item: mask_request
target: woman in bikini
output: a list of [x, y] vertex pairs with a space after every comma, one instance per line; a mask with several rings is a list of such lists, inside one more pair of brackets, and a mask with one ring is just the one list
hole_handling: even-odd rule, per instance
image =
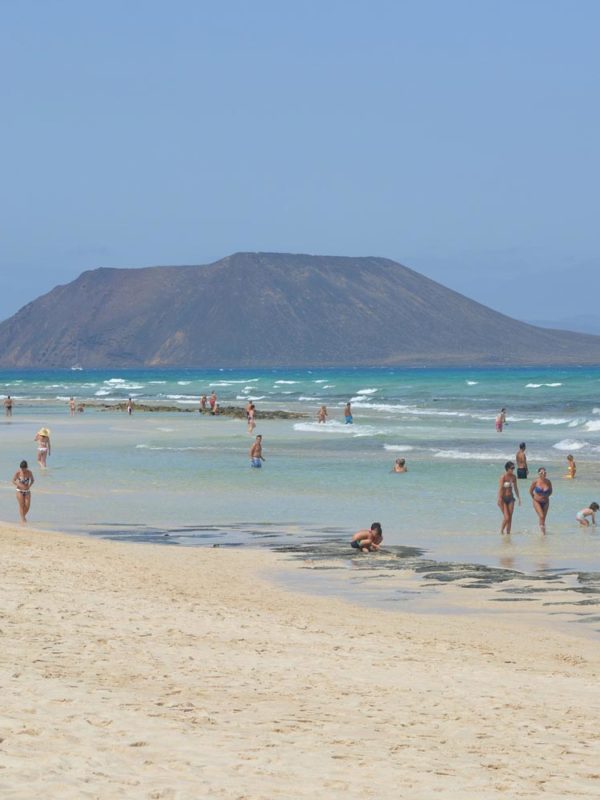
[[545, 468], [542, 467], [538, 469], [538, 478], [531, 483], [529, 492], [533, 502], [533, 506], [538, 516], [540, 531], [545, 534], [546, 530], [545, 525], [547, 515], [549, 508], [550, 497], [553, 491], [552, 483], [547, 478], [547, 473]]
[[31, 498], [31, 488], [34, 482], [34, 477], [28, 466], [27, 461], [22, 460], [19, 468], [13, 477], [12, 482], [16, 489], [21, 523], [26, 523], [26, 516], [30, 508]]
[[37, 456], [37, 460], [41, 467], [45, 469], [47, 465], [46, 463], [47, 457], [51, 455], [50, 431], [44, 427], [39, 430], [34, 439], [38, 444]]
[[511, 535], [512, 518], [514, 510], [515, 494], [520, 506], [521, 502], [517, 480], [514, 473], [515, 465], [511, 460], [505, 463], [505, 471], [499, 480], [497, 504], [503, 515], [503, 522], [501, 528], [501, 534]]

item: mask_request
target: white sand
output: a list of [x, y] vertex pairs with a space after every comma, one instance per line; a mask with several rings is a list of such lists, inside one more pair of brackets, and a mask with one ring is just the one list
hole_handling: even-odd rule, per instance
[[2, 526], [1, 530], [0, 793], [1, 799], [149, 798], [192, 799], [397, 798], [593, 798], [600, 796], [599, 649], [597, 642], [536, 626], [517, 616], [430, 616], [378, 612], [346, 604], [340, 600], [288, 593], [257, 576], [278, 560], [272, 553], [218, 549], [188, 549], [112, 543]]

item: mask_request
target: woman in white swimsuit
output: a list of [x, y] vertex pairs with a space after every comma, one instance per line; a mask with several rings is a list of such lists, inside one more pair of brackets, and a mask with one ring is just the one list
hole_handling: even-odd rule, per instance
[[41, 467], [45, 469], [47, 465], [46, 463], [47, 457], [51, 455], [50, 431], [44, 427], [39, 430], [34, 439], [38, 443], [37, 456], [37, 460]]

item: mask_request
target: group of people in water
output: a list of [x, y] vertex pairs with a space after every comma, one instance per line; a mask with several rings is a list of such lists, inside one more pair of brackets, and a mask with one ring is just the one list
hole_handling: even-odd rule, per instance
[[[529, 473], [526, 452], [526, 443], [521, 442], [514, 460], [505, 462], [503, 475], [499, 479], [498, 487], [497, 504], [503, 516], [500, 533], [510, 535], [515, 502], [521, 505], [521, 500], [518, 483], [518, 479], [527, 480]], [[547, 470], [541, 466], [537, 471], [537, 476], [531, 483], [529, 487], [529, 494], [538, 519], [539, 528], [542, 533], [546, 533], [546, 521], [550, 505], [550, 498], [553, 493], [552, 483], [547, 476]], [[589, 506], [576, 513], [576, 519], [581, 526], [596, 525], [595, 513], [600, 507], [593, 501]], [[576, 463], [573, 455], [569, 454], [567, 458], [567, 473], [564, 478], [574, 480], [576, 473]]]
[[[518, 480], [527, 480], [529, 475], [525, 441], [521, 442], [514, 461], [507, 461], [498, 483], [497, 504], [502, 514], [501, 534], [510, 535], [515, 504], [521, 502]], [[530, 483], [529, 492], [541, 532], [546, 533], [546, 521], [554, 488], [544, 467], [540, 467], [534, 480]], [[21, 522], [25, 523], [31, 502], [31, 488], [35, 480], [26, 460], [22, 460], [11, 481], [16, 489]], [[380, 523], [374, 523], [369, 530], [361, 530], [352, 537], [351, 546], [366, 553], [378, 549], [384, 537]], [[47, 459], [51, 454], [50, 430], [42, 426], [33, 439], [37, 444], [37, 460], [40, 468], [47, 469]], [[596, 514], [600, 509], [596, 502], [592, 502], [576, 513], [576, 520], [583, 528], [596, 524]], [[260, 468], [265, 460], [262, 450], [262, 435], [257, 435], [249, 451], [251, 468]], [[214, 391], [208, 400], [204, 394], [200, 399], [200, 411], [209, 410], [214, 413], [218, 407]], [[245, 410], [248, 424], [248, 432], [252, 433], [256, 427], [254, 403], [249, 400]], [[570, 453], [567, 457], [567, 473], [564, 477], [571, 480], [575, 478], [577, 469], [574, 457]], [[397, 458], [392, 468], [393, 473], [406, 473], [408, 469], [404, 458]], [[322, 404], [317, 413], [318, 423], [326, 423], [328, 416], [327, 407]], [[347, 402], [344, 409], [345, 424], [353, 423], [351, 403]], [[497, 430], [502, 431], [506, 409], [502, 409], [496, 421]], [[12, 402], [9, 396], [4, 403], [7, 416], [12, 416]], [[71, 416], [76, 413], [75, 401], [70, 397], [69, 405]], [[127, 410], [131, 413], [132, 404], [130, 399]]]

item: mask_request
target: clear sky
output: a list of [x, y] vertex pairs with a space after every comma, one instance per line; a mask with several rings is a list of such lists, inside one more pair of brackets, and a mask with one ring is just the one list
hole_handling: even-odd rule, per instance
[[207, 263], [241, 249], [390, 257], [507, 314], [532, 321], [595, 316], [600, 286], [598, 220], [600, 116], [599, 2], [595, 0], [215, 0], [101, 0], [0, 0], [0, 59], [2, 90], [0, 226], [1, 319], [35, 297], [91, 268]]

